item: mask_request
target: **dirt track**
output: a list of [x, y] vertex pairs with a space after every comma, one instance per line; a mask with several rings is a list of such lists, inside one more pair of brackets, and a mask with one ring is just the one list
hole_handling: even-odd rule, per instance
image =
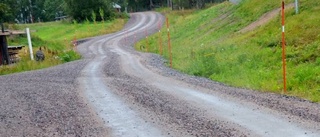
[[[271, 94], [259, 93], [242, 89], [237, 89], [229, 87], [201, 78], [187, 76], [173, 70], [166, 68], [162, 59], [156, 55], [136, 52], [132, 47], [133, 41], [144, 37], [145, 28], [150, 32], [157, 32], [157, 25], [159, 20], [163, 21], [163, 17], [160, 14], [151, 12], [132, 14], [132, 18], [124, 30], [113, 35], [90, 41], [80, 46], [79, 51], [85, 56], [92, 58], [90, 62], [82, 72], [82, 76], [78, 80], [79, 84], [103, 119], [106, 121], [106, 125], [112, 129], [113, 135], [128, 136], [134, 135], [139, 136], [222, 136], [316, 136], [319, 134], [318, 121], [319, 123], [319, 105], [294, 98]], [[114, 112], [115, 109], [120, 111]]]
[[134, 13], [123, 31], [112, 34], [98, 37], [79, 45], [78, 50], [83, 56], [82, 60], [47, 69], [0, 77], [0, 102], [0, 136], [90, 136], [141, 136], [231, 136], [320, 136], [320, 105], [296, 98], [273, 94], [234, 88], [202, 78], [185, 75], [166, 67], [163, 60], [158, 55], [137, 52], [132, 48], [132, 44], [139, 39], [145, 37], [145, 28], [150, 33], [157, 32], [158, 21], [163, 21], [163, 16], [154, 12]]

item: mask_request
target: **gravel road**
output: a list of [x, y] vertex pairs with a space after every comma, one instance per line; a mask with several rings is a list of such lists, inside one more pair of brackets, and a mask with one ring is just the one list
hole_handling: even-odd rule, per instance
[[141, 137], [160, 136], [255, 136], [289, 137], [296, 136], [320, 136], [320, 104], [278, 94], [266, 93], [230, 87], [204, 78], [185, 75], [169, 68], [164, 65], [166, 61], [157, 55], [135, 51], [132, 46], [134, 42], [145, 37], [146, 28], [150, 34], [157, 32], [158, 23], [165, 21], [161, 14], [153, 12], [131, 13], [131, 18], [123, 30], [113, 34], [97, 37], [81, 44], [77, 49], [83, 56], [82, 60], [47, 69], [4, 76], [0, 77], [0, 102], [0, 136], [115, 136], [128, 137], [137, 136]]

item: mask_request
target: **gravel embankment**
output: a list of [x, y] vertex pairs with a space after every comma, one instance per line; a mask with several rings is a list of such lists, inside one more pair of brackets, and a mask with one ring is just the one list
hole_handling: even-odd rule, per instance
[[77, 86], [74, 82], [79, 72], [85, 65], [87, 61], [83, 60], [57, 66], [52, 68], [41, 70], [9, 75], [0, 77], [0, 135], [1, 137], [18, 136], [103, 136], [107, 135], [107, 130], [96, 117], [96, 113], [92, 112], [86, 101], [77, 90]]

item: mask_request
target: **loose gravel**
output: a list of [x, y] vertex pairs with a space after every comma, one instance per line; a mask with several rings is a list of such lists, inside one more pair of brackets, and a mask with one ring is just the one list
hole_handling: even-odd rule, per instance
[[210, 80], [206, 78], [187, 75], [179, 72], [175, 70], [171, 69], [166, 66], [167, 61], [157, 55], [153, 54], [149, 54], [142, 58], [149, 59], [144, 62], [148, 68], [161, 74], [162, 75], [175, 78], [185, 82], [205, 88], [212, 89], [212, 91], [219, 91], [219, 93], [244, 101], [253, 103], [263, 107], [266, 107], [280, 112], [288, 115], [292, 115], [308, 121], [320, 122], [320, 104], [312, 102], [296, 97], [289, 96], [281, 94], [253, 91], [253, 90], [237, 88], [231, 87], [222, 83], [217, 82]]
[[[102, 121], [93, 110], [91, 104], [87, 102], [87, 97], [82, 93], [76, 80], [80, 76], [80, 72], [95, 55], [91, 54], [85, 54], [85, 59], [42, 70], [4, 76], [0, 76], [0, 103], [0, 136], [107, 136], [110, 130], [104, 126]], [[150, 84], [146, 81], [124, 71], [118, 54], [114, 53], [107, 47], [103, 47], [104, 52], [108, 55], [104, 63], [103, 72], [105, 76], [105, 84], [117, 95], [122, 98], [131, 109], [139, 113], [144, 118], [147, 123], [151, 123], [167, 132], [167, 136], [201, 136], [205, 137], [214, 136], [256, 136], [242, 126], [226, 121], [213, 115], [209, 115], [202, 109], [183, 99], [173, 96]], [[163, 76], [172, 78], [196, 86], [208, 89], [207, 94], [212, 94], [249, 105], [256, 106], [256, 109], [270, 110], [270, 113], [274, 113], [283, 115], [285, 119], [290, 119], [295, 122], [299, 122], [312, 129], [319, 131], [320, 115], [320, 105], [299, 98], [270, 93], [263, 93], [255, 91], [230, 87], [221, 83], [215, 82], [205, 78], [190, 76], [169, 68], [165, 65], [166, 61], [159, 56], [154, 54], [136, 52], [127, 41], [121, 40], [121, 48], [126, 51], [139, 57], [144, 59], [142, 63], [151, 70]], [[135, 38], [129, 37], [130, 42], [134, 42], [133, 39], [137, 40], [144, 37], [144, 32], [136, 33]], [[149, 30], [149, 34], [157, 31], [155, 26]], [[90, 49], [79, 49], [83, 54]], [[135, 22], [134, 18], [128, 22]], [[87, 41], [85, 44], [90, 45]]]
[[183, 101], [170, 95], [166, 94], [161, 90], [151, 86], [143, 80], [129, 75], [122, 71], [118, 55], [111, 53], [107, 54], [112, 57], [106, 63], [104, 71], [109, 79], [108, 86], [112, 88], [115, 93], [125, 99], [129, 105], [142, 115], [144, 115], [150, 122], [159, 124], [165, 127], [170, 127], [168, 131], [167, 130], [168, 135], [177, 136], [219, 136], [223, 137], [230, 136], [246, 136], [244, 133], [245, 129], [239, 129], [234, 125], [228, 122], [222, 121], [217, 118], [209, 118], [205, 115], [205, 111], [198, 108], [193, 107], [189, 102]]
[[47, 69], [10, 75], [0, 77], [0, 137], [19, 136], [98, 136], [106, 136], [108, 130], [101, 124], [100, 119], [96, 118], [96, 113], [92, 111], [81, 94], [77, 90], [77, 86], [74, 82], [75, 78], [78, 76], [79, 70], [85, 66], [86, 62], [87, 61], [83, 60], [69, 63]]

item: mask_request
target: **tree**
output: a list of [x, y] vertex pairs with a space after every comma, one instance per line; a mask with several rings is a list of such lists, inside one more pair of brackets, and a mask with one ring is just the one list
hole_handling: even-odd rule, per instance
[[153, 6], [153, 2], [154, 1], [150, 0], [149, 5], [150, 5], [150, 9], [153, 9], [154, 5]]
[[10, 14], [6, 11], [9, 11], [9, 9], [8, 5], [4, 4], [5, 3], [0, 3], [0, 22], [7, 22], [9, 20], [10, 16]]
[[128, 0], [128, 6], [130, 10], [131, 8], [131, 11], [143, 11], [150, 10], [154, 8], [155, 4], [161, 3], [160, 0]]
[[1, 0], [0, 5], [0, 21], [3, 22], [12, 22], [14, 21], [17, 9], [16, 5], [16, 1], [14, 0]]
[[65, 4], [64, 0], [45, 0], [43, 6], [44, 7], [43, 10], [45, 16], [44, 20], [46, 21], [50, 21], [54, 20], [58, 17], [60, 17], [66, 15], [65, 9], [66, 3]]
[[[114, 14], [114, 10], [112, 10], [112, 2], [109, 0], [65, 0], [66, 4], [67, 10], [70, 16], [74, 19], [81, 22], [81, 21], [85, 21], [88, 18], [92, 18], [92, 12], [96, 13], [94, 14], [99, 14], [99, 10], [100, 8], [103, 9], [104, 13], [106, 19], [112, 19]], [[101, 21], [103, 19], [99, 16], [97, 16], [97, 21]]]
[[201, 9], [205, 7], [205, 0], [197, 0], [196, 3], [196, 7], [197, 9]]

